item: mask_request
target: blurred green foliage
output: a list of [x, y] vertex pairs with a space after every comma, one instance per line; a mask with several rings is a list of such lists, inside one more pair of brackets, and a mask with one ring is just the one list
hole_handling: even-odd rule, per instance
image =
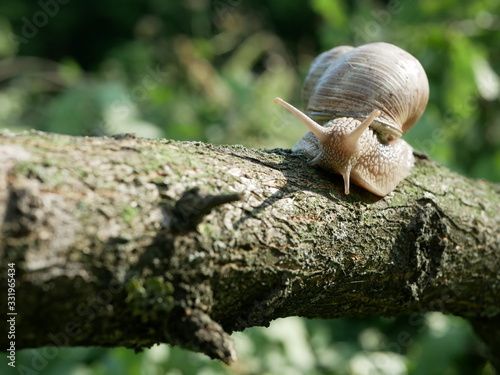
[[[500, 15], [500, 0], [483, 0], [465, 3], [457, 0], [399, 0], [383, 1], [311, 0], [302, 2], [225, 0], [193, 0], [181, 1], [140, 0], [93, 2], [61, 0], [7, 0], [0, 2], [0, 127], [18, 131], [30, 128], [77, 135], [101, 135], [135, 131], [140, 136], [239, 144], [260, 148], [289, 147], [306, 132], [301, 124], [271, 101], [278, 95], [300, 106], [300, 88], [312, 58], [322, 51], [341, 44], [357, 45], [380, 40], [396, 44], [416, 56], [427, 71], [431, 88], [431, 99], [422, 120], [405, 136], [410, 144], [451, 168], [468, 176], [500, 182]], [[90, 348], [62, 349], [43, 363], [43, 351], [18, 351], [18, 365], [23, 364], [41, 374], [408, 374], [493, 374], [491, 367], [482, 357], [484, 349], [463, 320], [434, 313], [415, 319], [411, 317], [309, 321], [293, 318], [276, 321], [268, 329], [254, 328], [235, 336], [241, 360], [229, 368], [200, 355], [162, 345], [137, 355], [130, 350]], [[18, 373], [8, 368], [2, 374]]]

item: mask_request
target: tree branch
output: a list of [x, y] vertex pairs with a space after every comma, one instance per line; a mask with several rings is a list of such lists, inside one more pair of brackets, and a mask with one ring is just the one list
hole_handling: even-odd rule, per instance
[[[125, 346], [138, 349], [162, 342], [176, 344], [228, 362], [236, 357], [229, 333], [252, 326], [269, 324], [272, 319], [295, 315], [314, 318], [378, 315], [391, 316], [428, 311], [438, 311], [470, 318], [494, 353], [499, 351], [500, 270], [500, 186], [459, 176], [420, 155], [411, 175], [392, 193], [382, 199], [354, 186], [350, 195], [343, 195], [342, 178], [306, 165], [304, 158], [287, 150], [252, 150], [237, 146], [216, 146], [195, 142], [188, 143], [130, 138], [86, 138], [38, 133], [0, 136], [0, 215], [2, 222], [0, 243], [2, 300], [7, 301], [8, 263], [15, 271], [15, 349], [53, 345]], [[0, 345], [7, 349], [11, 341], [3, 334]], [[490, 331], [483, 322], [496, 322]]]

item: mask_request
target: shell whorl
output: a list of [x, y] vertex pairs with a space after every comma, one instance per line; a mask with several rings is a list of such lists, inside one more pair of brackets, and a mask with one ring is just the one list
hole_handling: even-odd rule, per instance
[[306, 104], [306, 112], [312, 119], [321, 124], [338, 117], [365, 118], [376, 108], [382, 113], [372, 125], [377, 131], [390, 134], [395, 137], [400, 137], [420, 118], [427, 104], [429, 93], [429, 87], [425, 71], [417, 59], [410, 54], [396, 46], [385, 43], [372, 43], [358, 47], [342, 46], [331, 49], [318, 56], [311, 65], [303, 91], [303, 99]]
[[302, 98], [303, 102], [307, 107], [307, 104], [311, 95], [314, 91], [319, 80], [325, 71], [332, 63], [336, 59], [347, 52], [355, 48], [351, 46], [338, 46], [322, 53], [315, 58], [312, 62], [305, 80], [302, 90]]

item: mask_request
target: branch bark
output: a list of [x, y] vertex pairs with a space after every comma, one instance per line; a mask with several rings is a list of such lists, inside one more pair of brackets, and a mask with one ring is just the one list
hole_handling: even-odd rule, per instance
[[[381, 199], [355, 186], [349, 196], [343, 194], [342, 178], [306, 165], [303, 158], [286, 150], [254, 150], [236, 146], [216, 146], [195, 142], [137, 139], [132, 137], [86, 138], [40, 133], [0, 136], [1, 294], [6, 302], [9, 263], [15, 271], [15, 349], [53, 345], [122, 346], [139, 349], [160, 342], [176, 344], [228, 362], [236, 357], [229, 333], [248, 327], [267, 324], [275, 318], [297, 315], [312, 318], [381, 315], [388, 316], [435, 311], [463, 316], [473, 322], [493, 353], [499, 353], [500, 281], [500, 186], [485, 181], [463, 178], [421, 155], [410, 176], [391, 194]], [[11, 340], [2, 335], [0, 345], [8, 349]]]

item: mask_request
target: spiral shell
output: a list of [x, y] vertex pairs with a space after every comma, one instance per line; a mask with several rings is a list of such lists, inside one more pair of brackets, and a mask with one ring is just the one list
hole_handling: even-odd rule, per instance
[[424, 111], [428, 101], [429, 87], [425, 72], [419, 61], [410, 54], [398, 47], [387, 43], [372, 43], [355, 48], [348, 46], [336, 47], [320, 55], [313, 61], [303, 89], [303, 99], [306, 104], [306, 114], [314, 120], [321, 124], [338, 117], [366, 118], [375, 108], [382, 113], [371, 125], [376, 131], [398, 137], [407, 132], [418, 120]]

